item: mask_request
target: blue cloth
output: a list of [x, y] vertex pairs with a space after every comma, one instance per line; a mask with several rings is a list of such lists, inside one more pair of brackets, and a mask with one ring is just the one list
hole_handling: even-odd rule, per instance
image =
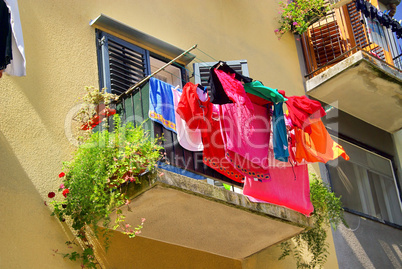
[[174, 102], [172, 90], [175, 88], [169, 84], [152, 77], [151, 76], [149, 84], [149, 118], [154, 121], [160, 123], [167, 129], [177, 133], [176, 128], [176, 123], [174, 107]]
[[284, 119], [283, 108], [283, 102], [278, 102], [280, 103], [274, 104], [274, 109], [272, 118], [273, 128], [273, 141], [274, 157], [278, 160], [284, 162], [288, 162], [289, 153], [288, 148], [288, 143], [286, 127]]

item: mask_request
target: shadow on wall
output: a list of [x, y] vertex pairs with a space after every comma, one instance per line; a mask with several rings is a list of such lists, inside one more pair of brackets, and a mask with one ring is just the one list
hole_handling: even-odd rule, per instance
[[74, 263], [62, 259], [61, 255], [54, 255], [52, 250], [56, 249], [65, 250], [64, 242], [68, 239], [65, 231], [55, 218], [50, 217], [50, 211], [45, 205], [43, 200], [28, 176], [25, 172], [18, 159], [2, 132], [0, 130], [0, 231], [0, 268], [71, 268], [72, 265], [79, 267], [78, 263]]
[[350, 228], [347, 228], [342, 225], [333, 233], [339, 268], [351, 268], [355, 269], [362, 268], [366, 269], [385, 268], [402, 268], [402, 231], [398, 229], [361, 217], [345, 212], [345, 218]]

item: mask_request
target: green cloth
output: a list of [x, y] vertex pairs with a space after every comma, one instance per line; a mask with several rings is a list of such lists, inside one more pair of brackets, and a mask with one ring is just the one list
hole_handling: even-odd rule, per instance
[[223, 184], [224, 188], [227, 190], [231, 190], [231, 186], [224, 183]]
[[251, 93], [252, 94], [274, 103], [283, 102], [287, 101], [287, 99], [282, 96], [278, 91], [277, 89], [273, 89], [263, 85], [260, 81], [252, 81], [252, 82], [244, 84], [244, 88], [247, 93]]

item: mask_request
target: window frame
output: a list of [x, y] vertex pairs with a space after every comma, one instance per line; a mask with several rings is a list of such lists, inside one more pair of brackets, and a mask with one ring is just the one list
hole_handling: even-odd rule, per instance
[[[206, 86], [203, 80], [202, 79], [203, 77], [200, 71], [200, 68], [213, 67], [218, 61], [215, 62], [209, 62], [195, 63], [193, 64], [194, 76], [194, 80], [195, 84], [201, 84], [202, 86]], [[243, 75], [248, 77], [249, 76], [249, 72], [247, 60], [243, 59], [241, 60], [237, 60], [225, 61], [227, 65], [231, 67], [233, 66], [240, 65], [242, 74]]]
[[144, 59], [144, 71], [145, 77], [150, 74], [151, 67], [150, 66], [150, 52], [147, 50], [131, 43], [115, 36], [109, 33], [96, 29], [97, 54], [98, 62], [99, 83], [100, 89], [106, 88], [106, 91], [110, 93], [112, 92], [111, 85], [111, 77], [109, 57], [109, 46], [108, 41], [110, 40], [121, 45], [126, 47], [138, 53], [143, 55]]
[[[395, 189], [401, 211], [402, 209], [402, 196], [401, 187], [397, 175], [393, 156], [385, 153], [360, 142], [348, 137], [338, 134], [337, 139], [350, 144], [362, 150], [378, 156], [385, 159], [389, 161], [391, 168]], [[378, 218], [360, 211], [344, 206], [343, 209], [347, 212], [364, 217], [368, 219], [382, 223], [390, 226], [395, 228], [402, 229], [402, 225], [397, 224], [383, 219]], [[327, 178], [332, 191], [338, 196], [338, 193], [334, 191], [334, 179], [329, 170], [329, 162], [322, 165], [324, 165], [326, 173]], [[335, 136], [334, 133], [330, 135]]]
[[[202, 152], [197, 152], [193, 153], [185, 150], [179, 144], [176, 137], [176, 134], [166, 129], [160, 124], [153, 122], [147, 128], [151, 131], [154, 136], [160, 136], [163, 134], [167, 142], [171, 146], [167, 147], [163, 144], [165, 151], [169, 157], [175, 171], [174, 167], [182, 169], [184, 174], [187, 171], [202, 175], [206, 178], [212, 178], [221, 180], [232, 185], [240, 185], [239, 183], [225, 178], [220, 174], [202, 163]], [[152, 73], [150, 64], [151, 64], [150, 58], [152, 57], [164, 62], [168, 62], [171, 60], [154, 51], [148, 50], [137, 45], [129, 42], [113, 35], [113, 34], [96, 29], [96, 40], [99, 76], [99, 82], [101, 89], [105, 84], [109, 92], [111, 91], [110, 70], [109, 56], [108, 52], [107, 41], [111, 40], [117, 43], [123, 43], [124, 46], [137, 51], [140, 50], [146, 58], [146, 61], [148, 66], [146, 76]], [[136, 102], [145, 99], [137, 96], [138, 90], [134, 90], [130, 95], [125, 97], [125, 98], [121, 103], [117, 104], [117, 111], [121, 110], [123, 121], [127, 121], [126, 109], [130, 107], [134, 110]], [[180, 63], [175, 62], [174, 66], [180, 69], [181, 77], [183, 85], [190, 80], [189, 78], [186, 67]], [[241, 69], [248, 74], [247, 61], [243, 60], [242, 67], [246, 64], [245, 69]], [[239, 64], [241, 61], [230, 61], [227, 63], [234, 63]], [[176, 160], [178, 155], [185, 162]], [[149, 114], [142, 109], [142, 113], [144, 116]], [[126, 100], [130, 104], [126, 108]], [[199, 164], [198, 168], [194, 167], [196, 163]], [[103, 44], [98, 43], [103, 41]]]

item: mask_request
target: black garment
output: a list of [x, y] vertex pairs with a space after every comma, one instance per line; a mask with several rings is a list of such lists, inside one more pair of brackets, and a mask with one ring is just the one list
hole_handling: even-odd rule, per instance
[[238, 73], [229, 66], [224, 62], [220, 61], [212, 67], [210, 69], [210, 74], [208, 82], [210, 86], [210, 88], [208, 91], [211, 103], [216, 104], [222, 104], [233, 103], [229, 98], [225, 92], [220, 81], [216, 74], [214, 70], [216, 68], [230, 74], [235, 74], [235, 79], [242, 81], [246, 83], [252, 82], [252, 79], [243, 75]]
[[11, 28], [10, 15], [9, 10], [4, 1], [0, 0], [0, 70], [1, 70], [5, 69], [12, 59], [12, 51], [11, 42], [12, 38], [11, 34], [12, 34]]
[[370, 17], [373, 21], [376, 17], [377, 19], [377, 8], [371, 5], [370, 8]]
[[382, 25], [388, 28], [390, 28], [391, 24], [391, 20], [392, 21], [390, 17], [388, 16], [390, 15], [384, 14], [383, 13], [382, 20], [383, 21]]
[[357, 11], [363, 11], [365, 7], [364, 2], [363, 0], [356, 0], [356, 3], [355, 1]]
[[399, 24], [400, 25], [396, 20], [392, 20], [391, 22], [391, 26], [392, 32], [397, 32], [398, 28]]
[[370, 17], [370, 7], [372, 6], [369, 2], [365, 1], [364, 6], [362, 11], [367, 18]]
[[396, 35], [398, 39], [401, 39], [402, 37], [402, 27], [398, 22], [397, 28]]

